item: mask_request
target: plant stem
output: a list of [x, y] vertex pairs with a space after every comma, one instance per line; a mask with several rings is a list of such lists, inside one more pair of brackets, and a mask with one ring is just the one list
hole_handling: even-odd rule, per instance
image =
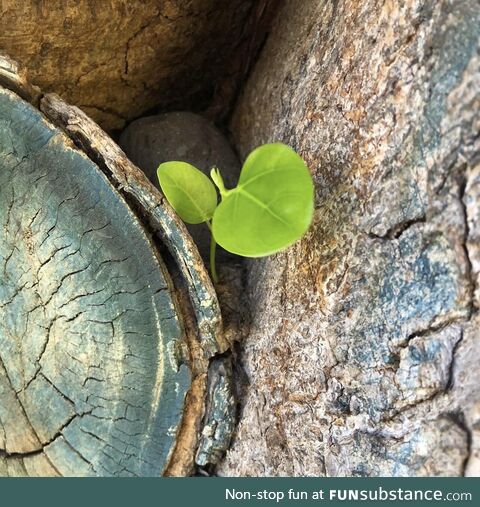
[[226, 189], [220, 172], [218, 168], [214, 167], [213, 167], [210, 173], [211, 178], [219, 190], [220, 194], [222, 198], [226, 197], [227, 195], [231, 190]]
[[216, 269], [216, 263], [215, 259], [216, 253], [216, 246], [217, 244], [213, 236], [213, 234], [211, 234], [210, 247], [210, 270], [214, 283], [218, 283], [218, 277]]

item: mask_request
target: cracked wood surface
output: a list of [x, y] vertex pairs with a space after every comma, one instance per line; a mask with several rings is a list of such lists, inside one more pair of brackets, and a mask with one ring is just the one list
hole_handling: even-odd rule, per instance
[[170, 251], [186, 283], [196, 318], [196, 324], [206, 360], [217, 352], [224, 352], [228, 347], [228, 343], [223, 337], [222, 330], [221, 313], [215, 290], [196, 247], [190, 237], [184, 224], [163, 196], [149, 181], [143, 172], [130, 162], [117, 144], [84, 113], [77, 107], [71, 106], [54, 94], [47, 94], [40, 99], [40, 107], [41, 111], [64, 131], [83, 149], [99, 162], [110, 177], [111, 181], [125, 197], [130, 199], [138, 208], [144, 220]]
[[307, 160], [316, 184], [316, 211], [312, 232], [287, 252], [249, 263], [248, 288], [252, 313], [252, 330], [242, 346], [241, 362], [248, 377], [236, 438], [218, 472], [223, 475], [431, 476], [436, 475], [480, 475], [480, 337], [479, 333], [480, 221], [480, 70], [479, 47], [480, 6], [478, 0], [438, 0], [304, 1], [300, 10], [296, 1], [287, 0], [276, 17], [271, 33], [241, 97], [231, 125], [238, 149], [243, 156], [260, 143], [282, 141], [292, 145]]
[[196, 0], [192, 1], [162, 0], [147, 0], [140, 2], [121, 0], [67, 0], [62, 2], [2, 0], [0, 4], [0, 49], [29, 69], [31, 81], [45, 91], [59, 93], [67, 101], [80, 107], [106, 129], [121, 129], [125, 123], [158, 105], [168, 109], [193, 106], [198, 109], [210, 96], [216, 83], [226, 77], [227, 65], [236, 47], [248, 34], [244, 34], [244, 25], [255, 2], [251, 0]]
[[186, 361], [182, 315], [177, 308], [168, 272], [139, 219], [95, 164], [75, 147], [62, 132], [51, 124], [32, 106], [10, 91], [0, 88], [0, 218], [2, 233], [0, 299], [0, 475], [160, 475], [167, 467], [182, 420], [185, 396], [190, 386], [191, 370]]
[[[48, 264], [50, 278], [60, 283], [40, 306], [49, 305], [70, 279], [95, 265], [94, 256], [104, 248], [110, 250], [112, 237], [103, 231], [113, 225], [123, 230], [121, 245], [117, 243], [119, 258], [110, 260], [122, 273], [120, 283], [130, 283], [128, 274], [121, 271], [132, 263], [132, 256], [146, 269], [144, 259], [153, 256], [166, 286], [155, 291], [152, 301], [161, 305], [166, 316], [156, 314], [157, 331], [148, 335], [148, 340], [158, 344], [156, 357], [148, 350], [150, 362], [157, 367], [156, 371], [147, 364], [146, 375], [157, 379], [153, 386], [145, 382], [135, 388], [148, 409], [136, 412], [139, 432], [129, 436], [142, 439], [145, 445], [117, 450], [113, 459], [110, 447], [108, 457], [122, 464], [124, 468], [92, 468], [89, 473], [100, 475], [132, 475], [135, 467], [139, 468], [138, 475], [190, 475], [194, 469], [197, 447], [202, 446], [202, 460], [214, 464], [230, 439], [236, 408], [232, 396], [231, 373], [228, 367], [228, 357], [219, 357], [211, 364], [213, 356], [227, 351], [232, 331], [224, 332], [217, 296], [198, 252], [183, 223], [143, 174], [96, 124], [78, 108], [67, 104], [56, 95], [44, 95], [27, 81], [26, 72], [10, 59], [0, 55], [0, 84], [18, 95], [3, 90], [26, 116], [19, 114], [12, 133], [11, 115], [5, 107], [5, 152], [18, 157], [17, 144], [23, 146], [31, 133], [45, 128], [57, 142], [52, 153], [49, 139], [39, 150], [20, 158], [19, 167], [26, 160], [43, 174], [37, 179], [47, 186], [37, 202], [44, 201], [38, 215], [50, 209], [52, 195], [62, 196], [69, 185], [55, 187], [68, 179], [68, 174], [50, 181], [50, 156], [55, 161], [60, 152], [74, 153], [73, 161], [83, 160], [100, 179], [85, 180], [89, 171], [80, 176], [83, 186], [72, 196], [64, 196], [54, 211], [55, 219], [39, 245], [45, 249], [55, 240], [55, 233], [66, 204], [79, 208], [74, 222], [65, 221], [62, 238], [79, 235], [75, 227], [110, 203], [97, 200], [94, 207], [83, 209], [84, 194], [92, 184], [104, 196], [118, 197], [121, 209], [128, 214], [146, 242], [137, 244], [138, 235], [132, 235], [124, 216], [110, 209], [110, 217], [120, 222], [81, 231], [79, 247], [72, 252], [63, 252], [73, 245], [54, 246], [51, 257], [41, 264], [37, 274]], [[78, 415], [76, 411], [58, 429], [52, 438], [37, 450], [19, 453], [3, 449], [0, 454], [9, 466], [2, 473], [17, 475], [87, 475], [86, 471], [67, 456], [60, 457], [61, 467], [45, 466], [44, 452], [56, 440], [63, 442], [66, 430]], [[42, 375], [60, 395], [66, 396], [41, 370], [41, 364], [50, 345], [50, 332], [55, 320], [65, 319], [65, 334], [83, 318], [85, 305], [101, 308], [100, 304], [91, 304], [87, 299], [103, 292], [103, 288], [89, 290], [76, 288], [77, 294], [58, 308], [52, 308], [53, 316], [47, 330], [47, 338], [36, 360], [37, 370], [33, 377]], [[122, 311], [109, 322], [94, 322], [113, 326], [110, 346], [119, 345], [127, 334], [137, 334], [132, 339], [142, 339], [143, 327], [131, 333], [128, 326], [135, 328], [137, 320], [127, 301], [135, 301], [146, 287], [136, 290], [123, 290], [107, 295], [106, 303], [116, 305]], [[39, 424], [50, 420], [44, 414], [41, 389], [32, 396], [30, 409]], [[20, 246], [35, 255], [37, 247], [29, 230], [26, 236], [14, 236], [13, 243], [20, 240]], [[19, 182], [10, 182], [13, 197], [7, 205], [7, 220], [18, 220], [14, 196]], [[76, 254], [91, 260], [85, 268], [63, 273]], [[55, 346], [52, 353], [58, 367], [71, 371], [68, 361], [79, 359], [71, 354], [57, 358]], [[84, 236], [97, 232], [95, 247], [83, 252]], [[104, 420], [121, 420], [112, 412], [118, 404], [104, 405]], [[93, 376], [71, 385], [73, 390], [85, 391], [87, 381], [104, 382]], [[14, 320], [9, 302], [5, 307], [7, 335]], [[70, 319], [64, 312], [73, 300], [81, 310]], [[92, 335], [82, 333], [78, 348], [82, 350], [86, 339], [88, 355], [96, 352], [87, 345]], [[154, 464], [143, 466], [145, 452], [158, 453]], [[205, 434], [203, 427], [207, 422], [217, 428], [214, 435]], [[117, 368], [129, 366], [130, 356], [117, 359]], [[96, 452], [103, 455], [108, 442], [99, 440]], [[7, 391], [4, 416], [12, 422]], [[31, 345], [22, 334], [19, 346], [22, 352]], [[100, 371], [104, 368], [104, 358], [97, 358], [93, 367]], [[28, 432], [16, 440], [21, 444], [29, 436]], [[142, 248], [146, 245], [152, 250], [141, 256]], [[120, 372], [114, 380], [118, 384], [124, 378]], [[128, 321], [119, 329], [116, 319]], [[104, 261], [100, 265], [102, 273], [108, 263]], [[101, 459], [94, 453], [91, 462]], [[29, 285], [37, 291], [37, 281]], [[38, 219], [36, 212], [29, 226]], [[133, 375], [135, 371], [127, 371], [124, 376]], [[147, 402], [154, 395], [155, 403]], [[21, 135], [17, 141], [12, 134]], [[116, 275], [111, 283], [118, 283]]]

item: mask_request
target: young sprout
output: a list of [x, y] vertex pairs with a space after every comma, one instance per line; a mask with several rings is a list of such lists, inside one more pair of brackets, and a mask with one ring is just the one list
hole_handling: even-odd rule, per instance
[[163, 192], [171, 205], [186, 223], [193, 224], [206, 223], [211, 231], [210, 268], [214, 282], [218, 281], [215, 265], [215, 252], [217, 243], [229, 252], [247, 257], [260, 257], [270, 255], [285, 249], [303, 236], [311, 224], [313, 213], [314, 189], [310, 173], [301, 157], [291, 148], [281, 143], [264, 145], [254, 150], [247, 158], [242, 168], [237, 187], [230, 189], [225, 188], [220, 172], [216, 167], [211, 170], [211, 177], [219, 191], [221, 200], [218, 205], [216, 190], [209, 178], [193, 166], [184, 162], [169, 162], [161, 164], [158, 169], [158, 178]]

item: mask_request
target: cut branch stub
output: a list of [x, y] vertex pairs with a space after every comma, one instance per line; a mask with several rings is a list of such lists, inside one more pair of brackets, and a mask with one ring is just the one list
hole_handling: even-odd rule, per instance
[[[2, 231], [0, 246], [0, 475], [135, 475], [186, 474], [192, 469], [203, 411], [209, 357], [227, 346], [220, 339], [220, 316], [216, 297], [196, 251], [183, 227], [164, 204], [160, 195], [104, 134], [83, 115], [74, 120], [78, 130], [92, 128], [88, 155], [65, 134], [68, 129], [58, 121], [51, 122], [34, 106], [9, 89], [0, 87], [0, 219]], [[20, 74], [0, 78], [1, 83], [30, 98], [27, 85]], [[42, 97], [51, 118], [65, 111], [76, 114], [58, 99]], [[162, 237], [174, 258], [165, 263], [160, 254]], [[123, 183], [114, 164], [123, 166]]]

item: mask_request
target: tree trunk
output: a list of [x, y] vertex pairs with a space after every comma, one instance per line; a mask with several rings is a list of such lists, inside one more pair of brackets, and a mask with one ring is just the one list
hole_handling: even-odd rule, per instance
[[175, 107], [202, 109], [220, 81], [233, 72], [230, 64], [234, 49], [251, 35], [243, 29], [255, 3], [253, 0], [193, 0], [189, 1], [161, 0], [130, 1], [124, 0], [66, 0], [59, 2], [31, 0], [0, 0], [0, 51], [7, 54], [29, 69], [29, 79], [45, 91], [58, 93], [67, 101], [80, 107], [105, 129], [120, 129], [127, 122], [156, 106], [170, 109]]
[[[84, 475], [129, 476], [187, 475], [193, 471], [197, 448], [201, 449], [203, 461], [210, 463], [229, 434], [232, 419], [227, 416], [232, 405], [226, 369], [217, 363], [209, 372], [210, 357], [225, 352], [228, 345], [221, 335], [221, 319], [217, 298], [199, 255], [184, 227], [160, 194], [105, 133], [78, 108], [70, 106], [54, 95], [44, 95], [28, 84], [14, 63], [0, 56], [0, 220], [2, 235], [0, 250], [0, 475], [18, 476]], [[202, 432], [203, 417], [218, 428], [216, 439]], [[207, 401], [224, 410], [222, 422], [207, 405]]]
[[253, 324], [248, 337], [241, 346], [241, 362], [248, 376], [237, 435], [218, 473], [225, 475], [407, 476], [480, 475], [480, 338], [478, 328], [480, 253], [480, 72], [479, 47], [480, 7], [477, 0], [437, 0], [303, 1], [287, 0], [277, 14], [271, 33], [237, 106], [231, 126], [241, 156], [263, 142], [282, 141], [294, 146], [307, 161], [316, 183], [316, 215], [310, 234], [296, 246], [271, 258], [249, 262], [248, 285]]

